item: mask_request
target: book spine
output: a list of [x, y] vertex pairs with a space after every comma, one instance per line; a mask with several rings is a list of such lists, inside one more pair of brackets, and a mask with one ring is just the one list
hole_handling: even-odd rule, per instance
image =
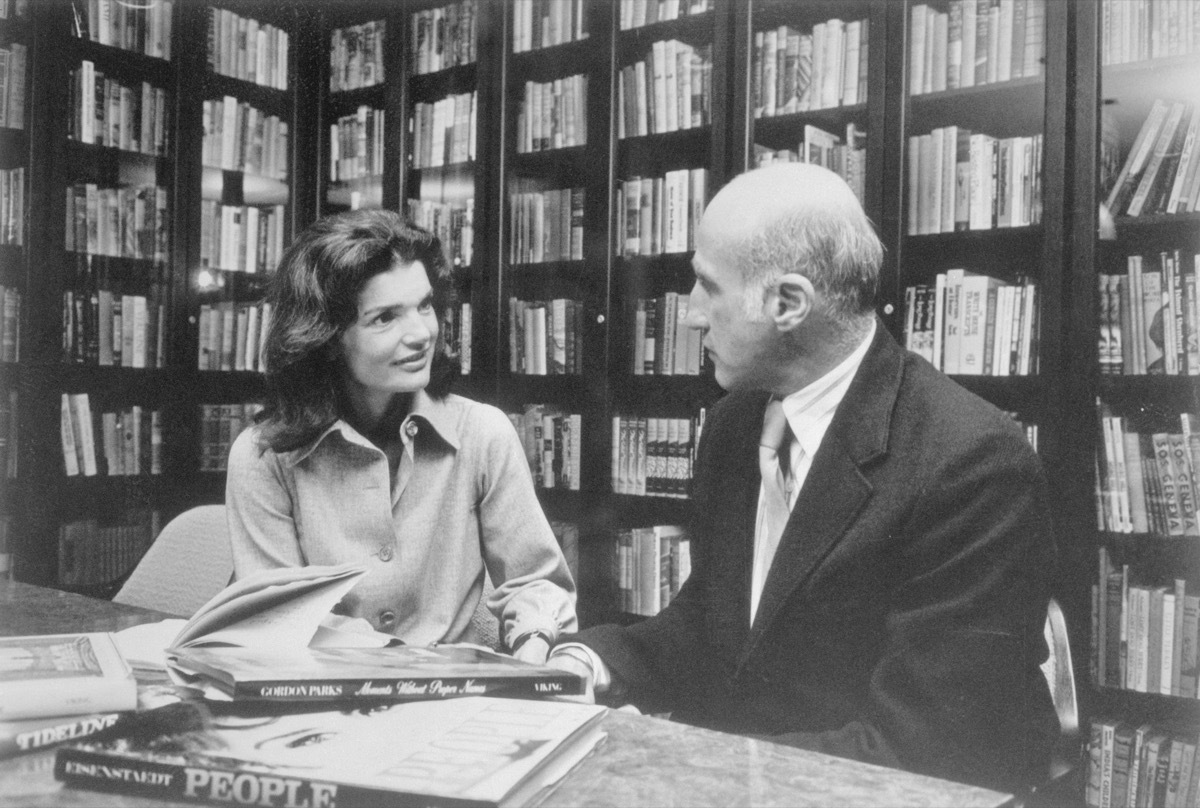
[[14, 723], [12, 731], [0, 728], [0, 759], [28, 753], [69, 741], [77, 741], [108, 729], [118, 722], [123, 713], [111, 712], [90, 715], [74, 716], [42, 720], [32, 720]]
[[537, 677], [521, 676], [480, 679], [468, 677], [445, 677], [435, 680], [407, 678], [333, 680], [305, 683], [283, 680], [236, 684], [232, 695], [235, 700], [270, 702], [391, 701], [439, 699], [466, 696], [539, 697], [551, 695], [583, 695], [583, 683], [578, 677], [565, 673], [561, 676], [552, 674]]
[[[0, 721], [13, 721], [52, 716], [56, 714], [77, 716], [90, 713], [131, 710], [136, 707], [136, 691], [131, 677], [105, 675], [60, 679], [55, 682], [52, 693], [45, 687], [43, 681], [11, 682], [5, 687], [5, 704], [0, 705]], [[93, 541], [89, 538], [83, 543], [93, 545], [85, 550], [76, 545], [74, 564], [68, 559], [60, 574], [76, 569], [87, 575], [90, 567], [98, 562], [87, 550], [100, 550], [102, 543]], [[90, 583], [93, 581], [73, 581], [77, 583]]]
[[54, 774], [57, 779], [72, 787], [149, 797], [161, 800], [291, 806], [376, 804], [385, 795], [391, 798], [404, 797], [403, 793], [388, 790], [357, 787], [304, 778], [238, 770], [231, 768], [161, 763], [107, 755], [74, 748], [64, 748], [56, 754]]

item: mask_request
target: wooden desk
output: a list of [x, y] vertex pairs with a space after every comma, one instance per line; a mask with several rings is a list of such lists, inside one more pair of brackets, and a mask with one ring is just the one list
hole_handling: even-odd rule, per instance
[[[609, 738], [572, 773], [546, 802], [546, 806], [583, 806], [617, 808], [640, 806], [790, 806], [856, 806], [953, 806], [957, 808], [992, 808], [1010, 803], [1008, 795], [968, 786], [624, 712], [611, 712], [604, 721]], [[0, 582], [0, 636], [89, 630], [112, 631], [162, 618], [153, 612], [18, 583]], [[161, 803], [135, 797], [68, 789], [52, 779], [53, 750], [0, 761], [0, 805], [147, 808]]]

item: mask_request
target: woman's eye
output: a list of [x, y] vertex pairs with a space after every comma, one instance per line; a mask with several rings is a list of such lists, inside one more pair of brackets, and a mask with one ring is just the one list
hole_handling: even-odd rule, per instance
[[395, 315], [391, 311], [380, 312], [373, 320], [373, 323], [386, 325], [395, 319]]
[[425, 301], [420, 304], [420, 311], [423, 313], [427, 313], [432, 311], [434, 307], [432, 300], [428, 301]]
[[319, 744], [336, 737], [336, 733], [328, 732], [313, 732], [304, 735], [291, 741], [285, 745], [289, 748], [297, 748]]

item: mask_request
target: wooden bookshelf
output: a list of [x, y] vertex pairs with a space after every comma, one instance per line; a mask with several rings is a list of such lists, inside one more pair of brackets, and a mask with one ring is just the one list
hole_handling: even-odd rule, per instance
[[[92, 520], [88, 535], [110, 532], [110, 546], [129, 558], [153, 539], [155, 512], [165, 510], [172, 482], [161, 452], [150, 445], [167, 434], [165, 419], [173, 373], [169, 367], [170, 318], [175, 311], [169, 269], [179, 225], [172, 197], [178, 151], [173, 111], [177, 62], [173, 61], [173, 21], [170, 17], [118, 16], [106, 32], [61, 3], [31, 11], [29, 69], [36, 104], [30, 105], [28, 154], [32, 180], [28, 197], [30, 222], [39, 222], [30, 239], [29, 265], [39, 267], [36, 279], [30, 276], [31, 305], [23, 308], [21, 452], [33, 452], [38, 460], [25, 466], [31, 496], [21, 516], [13, 573], [23, 579], [85, 587], [105, 584], [106, 571], [72, 569], [70, 553], [60, 553], [59, 538]], [[94, 428], [85, 463], [76, 476], [67, 476], [61, 428], [82, 439], [88, 425]], [[62, 422], [60, 408], [64, 395], [81, 404], [85, 395], [95, 424]], [[133, 525], [124, 538], [111, 538], [115, 525]], [[81, 114], [85, 91], [91, 118], [85, 127]], [[119, 304], [124, 328], [117, 332], [115, 312]]]
[[[100, 594], [111, 594], [165, 521], [190, 506], [223, 498], [223, 477], [200, 471], [201, 403], [233, 404], [261, 395], [261, 380], [250, 371], [202, 371], [198, 364], [200, 307], [215, 300], [249, 302], [262, 292], [256, 277], [201, 261], [201, 199], [237, 206], [286, 202], [279, 242], [287, 242], [299, 216], [313, 216], [312, 205], [296, 204], [295, 190], [310, 188], [306, 177], [290, 186], [281, 178], [298, 176], [294, 155], [307, 136], [295, 117], [303, 70], [294, 51], [279, 63], [289, 76], [284, 90], [213, 72], [206, 56], [208, 9], [195, 4], [165, 3], [113, 16], [107, 34], [91, 30], [82, 6], [63, 1], [31, 7], [30, 20], [11, 23], [32, 42], [27, 75], [34, 95], [20, 149], [5, 155], [27, 154], [30, 176], [25, 254], [6, 247], [19, 264], [38, 268], [36, 278], [17, 266], [11, 271], [29, 282], [21, 315], [22, 357], [13, 377], [22, 404], [17, 452], [28, 457], [17, 484], [33, 493], [15, 514], [14, 575], [23, 580]], [[281, 170], [272, 176], [248, 163], [205, 165], [203, 103], [229, 96], [294, 125], [291, 147], [277, 157]], [[93, 416], [96, 474], [66, 475], [59, 406], [63, 395], [86, 396]], [[101, 86], [100, 77], [127, 90], [124, 108], [119, 90], [93, 133], [81, 128], [78, 106], [85, 79]], [[88, 234], [88, 211], [66, 195], [74, 187], [120, 199], [128, 206], [112, 229], [96, 222]], [[106, 296], [122, 303], [122, 314], [148, 311], [132, 356], [128, 335], [101, 338], [102, 330], [115, 331]], [[266, 13], [267, 20], [302, 42], [307, 22], [302, 12], [285, 9]], [[116, 557], [101, 569], [79, 570], [75, 559], [91, 557], [84, 544], [109, 542]], [[133, 435], [134, 451], [110, 444], [106, 457], [103, 435], [114, 423]], [[254, 3], [220, 5], [246, 18], [260, 14]], [[132, 189], [149, 189], [135, 204]], [[82, 227], [65, 225], [68, 212]]]
[[[1135, 290], [1151, 272], [1162, 278], [1171, 268], [1161, 257], [1180, 253], [1179, 277], [1195, 276], [1195, 253], [1200, 252], [1195, 213], [1149, 209], [1132, 216], [1126, 201], [1110, 204], [1140, 133], [1155, 104], [1195, 103], [1194, 80], [1200, 65], [1200, 42], [1188, 50], [1184, 36], [1169, 42], [1151, 32], [1164, 27], [1166, 4], [1150, 4], [1149, 16], [1130, 22], [1112, 2], [1079, 7], [1076, 18], [1078, 104], [1075, 111], [1074, 174], [1070, 190], [1074, 197], [1069, 293], [1077, 300], [1095, 300], [1097, 305], [1077, 305], [1069, 313], [1070, 350], [1081, 360], [1068, 374], [1072, 408], [1080, 414], [1080, 423], [1068, 425], [1067, 439], [1077, 469], [1097, 456], [1095, 476], [1080, 475], [1069, 524], [1074, 550], [1067, 563], [1079, 594], [1090, 592], [1106, 607], [1104, 572], [1124, 573], [1128, 587], [1166, 587], [1171, 594], [1195, 597], [1200, 589], [1198, 544], [1186, 512], [1176, 507], [1168, 519], [1134, 518], [1129, 502], [1156, 510], [1155, 496], [1146, 496], [1144, 486], [1113, 480], [1117, 465], [1099, 434], [1103, 414], [1111, 417], [1122, 431], [1147, 435], [1184, 434], [1180, 415], [1200, 410], [1200, 381], [1183, 348], [1174, 366], [1164, 364], [1144, 308], [1132, 322]], [[1161, 686], [1171, 666], [1162, 668], [1151, 688], [1138, 669], [1137, 615], [1117, 602], [1115, 613], [1131, 637], [1123, 650], [1111, 651], [1114, 610], [1102, 616], [1100, 607], [1082, 626], [1091, 628], [1095, 646], [1083, 635], [1078, 646], [1090, 649], [1092, 660], [1085, 712], [1095, 722], [1147, 723], [1194, 742], [1200, 721], [1200, 703], [1194, 695], [1172, 695], [1171, 683]], [[1146, 486], [1153, 466], [1125, 453], [1123, 470], [1139, 462]], [[1161, 652], [1164, 634], [1161, 619], [1146, 626]], [[1084, 486], [1093, 484], [1095, 493], [1089, 502]], [[1104, 278], [1120, 280], [1104, 292]], [[1173, 502], [1194, 512], [1185, 499]], [[1128, 37], [1116, 34], [1120, 29], [1132, 29]]]
[[[506, 8], [501, 47], [508, 91], [497, 106], [504, 133], [491, 157], [498, 169], [492, 173], [497, 227], [494, 337], [494, 401], [521, 426], [541, 502], [556, 531], [577, 534], [579, 609], [582, 619], [595, 621], [606, 603], [605, 580], [594, 552], [596, 492], [606, 474], [605, 389], [587, 382], [606, 375], [610, 251], [608, 242], [610, 139], [608, 104], [611, 92], [612, 4], [587, 1], [562, 5], [552, 26], [546, 4], [515, 4]], [[535, 321], [548, 324], [545, 339], [535, 339]], [[536, 10], [548, 12], [542, 25], [532, 17]], [[559, 351], [555, 347], [554, 321], [559, 321]]]
[[0, 136], [0, 206], [5, 213], [0, 223], [0, 367], [0, 386], [3, 390], [0, 406], [0, 440], [4, 448], [0, 460], [0, 564], [8, 572], [20, 545], [18, 530], [23, 521], [24, 481], [29, 470], [20, 456], [21, 438], [27, 431], [21, 392], [23, 377], [21, 359], [28, 354], [22, 314], [29, 301], [28, 274], [31, 266], [28, 257], [32, 233], [28, 215], [31, 170], [29, 129], [32, 112], [29, 102], [29, 45], [32, 40], [32, 31], [27, 8], [8, 1], [3, 4], [4, 16], [0, 20], [0, 56], [6, 71], [5, 91], [0, 97], [4, 112]]
[[[217, 272], [224, 285], [200, 288], [202, 199], [242, 205], [284, 194], [285, 239], [319, 215], [357, 205], [403, 210], [418, 202], [454, 206], [473, 199], [473, 235], [459, 253], [460, 297], [471, 306], [470, 368], [457, 389], [515, 414], [540, 403], [580, 417], [578, 490], [569, 485], [539, 491], [549, 518], [578, 527], [580, 611], [584, 624], [638, 619], [621, 611], [613, 570], [616, 533], [630, 528], [682, 523], [688, 509], [684, 499], [619, 493], [613, 486], [613, 417], [692, 418], [722, 395], [706, 364], [695, 374], [635, 373], [637, 300], [685, 299], [692, 283], [690, 248], [630, 245], [627, 186], [632, 179], [667, 182], [669, 172], [707, 168], [706, 197], [769, 150], [777, 157], [820, 140], [819, 130], [842, 139], [856, 132], [863, 204], [886, 246], [878, 312], [897, 339], [907, 339], [906, 292], [957, 268], [1035, 287], [1036, 341], [1021, 372], [999, 375], [957, 370], [955, 380], [1037, 429], [1037, 447], [1047, 469], [1058, 522], [1061, 580], [1056, 593], [1068, 617], [1084, 716], [1152, 717], [1175, 714], [1195, 733], [1196, 703], [1112, 686], [1092, 678], [1092, 592], [1100, 546], [1133, 571], [1137, 583], [1198, 585], [1196, 542], [1154, 531], [1124, 533], [1098, 520], [1095, 468], [1099, 452], [1097, 398], [1135, 430], [1177, 431], [1178, 415], [1199, 409], [1198, 376], [1101, 373], [1098, 276], [1126, 273], [1128, 257], [1178, 249], [1186, 262], [1199, 251], [1196, 211], [1115, 215], [1116, 240], [1097, 238], [1100, 204], [1155, 100], [1194, 102], [1197, 54], [1166, 52], [1113, 60], [1111, 4], [1044, 1], [1043, 51], [1029, 55], [1010, 38], [1008, 70], [950, 79], [952, 19], [967, 13], [962, 2], [872, 0], [716, 0], [681, 4], [676, 18], [631, 21], [632, 10], [659, 5], [585, 0], [564, 3], [476, 0], [473, 58], [447, 59], [426, 70], [408, 54], [423, 18], [454, 5], [443, 0], [271, 5], [225, 0], [213, 5], [287, 29], [291, 38], [287, 90], [262, 86], [207, 70], [207, 4], [175, 3], [171, 61], [72, 37], [71, 3], [37, 3], [31, 19], [0, 21], [0, 43], [29, 42], [27, 133], [0, 130], [0, 168], [27, 168], [25, 244], [0, 244], [0, 284], [22, 289], [20, 362], [0, 364], [0, 383], [19, 392], [18, 478], [6, 481], [0, 504], [15, 527], [10, 548], [19, 580], [55, 583], [58, 528], [62, 521], [145, 503], [167, 516], [189, 505], [222, 500], [223, 477], [200, 469], [205, 428], [198, 404], [236, 405], [261, 395], [261, 376], [252, 370], [199, 370], [201, 306], [214, 303], [249, 304], [261, 296], [263, 273]], [[62, 297], [76, 270], [64, 253], [65, 188], [75, 182], [149, 174], [170, 190], [170, 248], [163, 272], [169, 326], [162, 369], [67, 364], [62, 361]], [[1036, 138], [1025, 213], [956, 225], [939, 203], [936, 225], [912, 207], [934, 189], [911, 164], [926, 136], [947, 131], [950, 126], [1003, 139]], [[58, 406], [61, 393], [87, 391], [99, 407], [152, 403], [163, 410], [164, 474], [145, 478], [67, 479], [61, 465]], [[148, 81], [171, 92], [171, 151], [161, 156], [68, 141], [69, 73], [85, 58], [123, 82]], [[670, 42], [708, 51], [710, 100], [696, 125], [634, 129], [638, 109], [621, 95], [630, 73]], [[286, 181], [262, 180], [242, 167], [203, 165], [203, 103], [230, 96], [291, 124]], [[528, 373], [511, 339], [510, 301], [578, 300], [572, 373]], [[788, 72], [789, 44], [799, 60], [804, 38], [851, 30], [861, 56], [854, 87], [803, 103]], [[365, 107], [383, 112], [382, 165], [348, 182], [330, 177], [331, 125]], [[473, 92], [472, 152], [436, 166], [418, 157], [428, 135], [413, 126], [419, 107]], [[333, 33], [369, 23], [384, 26], [382, 72], [368, 87], [331, 83]], [[526, 249], [529, 206], [514, 195], [582, 190], [582, 237], [571, 254], [569, 195], [555, 197], [567, 251], [536, 257]], [[584, 95], [571, 107], [578, 143], [548, 133], [535, 148], [527, 130], [535, 111], [521, 108], [531, 85], [554, 88], [573, 76]], [[113, 265], [133, 287], [151, 285], [158, 271], [122, 257]], [[775, 40], [774, 109], [763, 98], [767, 34]]]

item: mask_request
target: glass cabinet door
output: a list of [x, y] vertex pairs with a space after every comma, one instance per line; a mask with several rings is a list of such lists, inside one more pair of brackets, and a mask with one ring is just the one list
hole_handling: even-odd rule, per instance
[[739, 45], [738, 66], [746, 71], [746, 80], [737, 82], [745, 91], [744, 107], [739, 93], [735, 93], [734, 127], [746, 131], [745, 143], [735, 143], [735, 169], [742, 170], [776, 162], [816, 162], [844, 176], [874, 222], [881, 222], [881, 165], [883, 126], [886, 16], [884, 4], [873, 0], [798, 3], [785, 0], [755, 0], [738, 9], [736, 38]]
[[[1092, 665], [1096, 701], [1091, 731], [1102, 737], [1107, 728], [1128, 748], [1131, 761], [1145, 762], [1150, 736], [1162, 731], [1168, 743], [1195, 742], [1198, 721], [1195, 656], [1200, 587], [1197, 503], [1200, 498], [1200, 318], [1197, 294], [1197, 266], [1200, 250], [1200, 5], [1196, 2], [1102, 0], [1080, 14], [1080, 88], [1092, 93], [1078, 128], [1088, 139], [1078, 147], [1091, 187], [1078, 191], [1081, 240], [1076, 287], [1089, 323], [1080, 352], [1093, 358], [1090, 391], [1095, 411], [1093, 435], [1096, 542], [1090, 544], [1093, 594]], [[1145, 782], [1129, 783], [1130, 804], [1145, 802]], [[1145, 724], [1152, 731], [1137, 733], [1131, 728]]]
[[[1046, 0], [994, 3], [955, 0], [907, 5], [906, 100], [902, 116], [903, 187], [899, 279], [902, 292], [903, 334], [908, 347], [948, 374], [958, 377], [1032, 376], [1038, 374], [1043, 290], [1046, 126]], [[1036, 439], [1036, 422], [1029, 421], [1030, 437]]]

